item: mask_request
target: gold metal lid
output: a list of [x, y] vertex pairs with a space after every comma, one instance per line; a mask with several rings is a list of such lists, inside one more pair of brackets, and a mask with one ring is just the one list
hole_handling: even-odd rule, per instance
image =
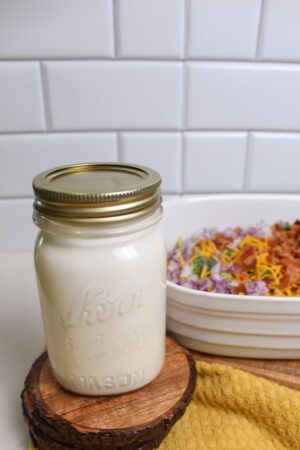
[[33, 181], [33, 188], [35, 195], [34, 209], [45, 216], [56, 217], [63, 220], [80, 221], [93, 221], [108, 222], [129, 219], [146, 214], [160, 206], [161, 201], [160, 188], [161, 179], [159, 174], [154, 170], [146, 167], [128, 164], [108, 163], [85, 163], [80, 164], [57, 167], [38, 174]]

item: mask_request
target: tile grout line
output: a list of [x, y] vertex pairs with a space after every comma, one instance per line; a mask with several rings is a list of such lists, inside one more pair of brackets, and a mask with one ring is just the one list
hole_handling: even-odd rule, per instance
[[188, 70], [185, 63], [183, 63], [181, 67], [181, 87], [180, 85], [181, 93], [180, 97], [181, 103], [181, 114], [180, 127], [179, 131], [183, 132], [184, 131], [186, 130], [187, 121], [188, 101], [188, 97], [187, 70]]
[[118, 59], [119, 55], [119, 29], [119, 24], [118, 15], [119, 11], [118, 9], [117, 0], [112, 0], [112, 8], [113, 22], [113, 26], [114, 46], [114, 56], [115, 60]]
[[[181, 88], [181, 130], [179, 131], [183, 131], [186, 129], [188, 104], [188, 97], [187, 74], [187, 65], [183, 60], [181, 68], [182, 73]], [[187, 48], [187, 34], [188, 30], [189, 10], [189, 0], [185, 0], [184, 5], [185, 5], [184, 14], [184, 57], [186, 56]]]
[[[161, 195], [171, 197], [177, 197], [182, 195], [189, 196], [210, 195], [225, 193], [239, 194], [243, 195], [244, 193], [251, 194], [253, 193], [276, 194], [276, 193], [285, 195], [286, 194], [291, 194], [299, 196], [299, 190], [284, 190], [284, 191], [276, 189], [274, 190], [269, 189], [267, 190], [260, 190], [262, 189], [248, 192], [231, 190], [223, 191], [222, 192], [218, 190], [214, 191], [208, 191], [204, 190], [197, 192], [187, 190], [187, 191], [181, 194], [175, 193], [174, 192], [170, 193], [164, 193]], [[33, 202], [34, 198], [35, 197], [28, 195], [24, 196], [0, 196], [0, 207], [2, 207], [4, 203], [10, 202], [13, 203], [21, 202], [25, 201], [26, 203]]]
[[248, 192], [249, 186], [250, 167], [251, 161], [252, 140], [252, 133], [248, 131], [247, 135], [246, 148], [246, 152], [244, 165], [243, 180], [243, 186], [242, 191], [244, 192]]
[[185, 140], [184, 131], [186, 127], [187, 103], [187, 75], [186, 58], [188, 46], [188, 40], [189, 18], [190, 7], [189, 0], [184, 1], [183, 36], [184, 41], [183, 44], [183, 57], [181, 71], [182, 69], [181, 92], [181, 119], [180, 142], [180, 177], [179, 194], [182, 195], [184, 194], [185, 176]]
[[[206, 190], [196, 191], [198, 192], [187, 190], [189, 191], [184, 192], [184, 196], [191, 196], [195, 197], [205, 195], [215, 195], [232, 194], [236, 195], [253, 194], [269, 194], [267, 195], [279, 194], [284, 195], [289, 194], [294, 195], [299, 197], [299, 191], [297, 190], [277, 190], [279, 189], [271, 190], [272, 189], [265, 190], [261, 189], [257, 190], [252, 190], [249, 192], [245, 192], [241, 190], [237, 191], [238, 190], [232, 190], [228, 189], [230, 190]], [[178, 194], [177, 194], [165, 194], [171, 196], [178, 196]]]
[[11, 196], [5, 195], [7, 196], [0, 196], [0, 204], [3, 201], [13, 201], [28, 200], [33, 201], [34, 197], [33, 195], [19, 196], [15, 195]]
[[183, 61], [186, 61], [188, 50], [189, 37], [188, 33], [189, 27], [189, 23], [190, 5], [189, 0], [185, 0], [184, 3], [184, 10], [183, 27], [184, 25], [183, 36], [184, 41], [183, 44]]
[[293, 135], [297, 134], [300, 135], [300, 127], [299, 130], [275, 129], [238, 129], [230, 128], [226, 129], [218, 128], [177, 128], [172, 129], [168, 128], [162, 129], [157, 128], [141, 129], [70, 129], [60, 130], [50, 129], [45, 131], [41, 130], [36, 130], [26, 131], [28, 130], [18, 131], [0, 132], [0, 137], [6, 137], [38, 135], [44, 136], [49, 135], [63, 135], [80, 134], [84, 135], [91, 134], [103, 134], [130, 133], [171, 133], [169, 134], [181, 132], [187, 133], [212, 134], [246, 133], [266, 133], [276, 135], [280, 134], [287, 135]]
[[19, 135], [17, 136], [28, 135], [36, 135], [41, 134], [39, 135], [54, 134], [112, 134], [125, 132], [128, 133], [149, 133], [153, 132], [162, 133], [174, 133], [182, 131], [179, 127], [171, 129], [169, 128], [162, 129], [158, 128], [140, 129], [112, 129], [114, 128], [96, 129], [93, 128], [89, 129], [62, 129], [64, 130], [58, 129], [51, 129], [44, 131], [39, 130], [23, 131], [18, 131], [0, 132], [0, 136], [12, 136]]
[[[40, 61], [39, 64], [41, 80], [42, 90], [43, 99], [44, 113], [45, 118], [46, 132], [51, 131], [52, 127], [50, 101], [49, 93], [47, 83], [47, 77], [46, 73], [45, 68], [43, 65], [42, 61]], [[18, 134], [14, 132], [13, 134]]]
[[264, 23], [265, 9], [265, 0], [261, 0], [259, 15], [259, 19], [258, 22], [256, 40], [255, 47], [255, 51], [254, 58], [255, 62], [259, 62], [258, 59], [259, 58], [261, 45], [262, 37]]
[[122, 155], [123, 153], [121, 147], [122, 143], [121, 145], [121, 137], [120, 132], [118, 132], [116, 133], [117, 147], [117, 160], [119, 163], [123, 162], [123, 158]]
[[180, 132], [181, 135], [180, 140], [181, 138], [180, 164], [181, 168], [180, 169], [180, 187], [179, 194], [182, 195], [184, 194], [185, 178], [185, 137], [184, 132]]
[[216, 57], [212, 58], [197, 58], [193, 57], [181, 58], [172, 58], [160, 56], [150, 58], [137, 56], [129, 58], [118, 55], [118, 58], [105, 56], [93, 57], [68, 57], [58, 58], [60, 57], [52, 58], [46, 56], [42, 58], [0, 58], [0, 63], [14, 63], [18, 62], [21, 64], [25, 62], [39, 63], [55, 62], [63, 64], [65, 63], [80, 62], [90, 62], [101, 63], [114, 62], [143, 63], [159, 63], [163, 64], [167, 63], [192, 62], [202, 64], [236, 64], [245, 65], [250, 64], [255, 66], [266, 65], [270, 66], [275, 65], [279, 65], [283, 67], [288, 66], [299, 66], [300, 62], [300, 59], [296, 60], [290, 59], [283, 60], [277, 59], [271, 59], [257, 60], [246, 58], [235, 59], [233, 58], [220, 58]]

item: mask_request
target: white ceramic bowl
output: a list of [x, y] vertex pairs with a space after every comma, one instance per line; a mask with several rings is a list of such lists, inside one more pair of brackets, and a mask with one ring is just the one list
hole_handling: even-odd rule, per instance
[[[241, 296], [197, 291], [168, 282], [167, 289], [167, 328], [184, 345], [192, 349], [213, 354], [246, 358], [293, 359], [300, 358], [300, 297], [279, 297]], [[163, 224], [168, 249], [172, 248], [178, 237], [187, 237], [204, 227], [217, 227], [222, 229], [228, 226], [245, 226], [254, 225], [262, 220], [269, 224], [282, 220], [292, 222], [300, 217], [300, 195], [290, 195], [239, 194], [241, 195], [216, 195], [188, 198], [180, 198], [165, 203]]]

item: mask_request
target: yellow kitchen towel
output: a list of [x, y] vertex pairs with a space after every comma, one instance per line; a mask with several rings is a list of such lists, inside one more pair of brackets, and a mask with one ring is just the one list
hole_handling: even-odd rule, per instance
[[[247, 373], [224, 365], [207, 363], [199, 361], [196, 365], [198, 374], [196, 388], [191, 402], [182, 418], [177, 422], [159, 448], [159, 450], [296, 450], [300, 449], [300, 393]], [[33, 450], [33, 446], [28, 449]]]

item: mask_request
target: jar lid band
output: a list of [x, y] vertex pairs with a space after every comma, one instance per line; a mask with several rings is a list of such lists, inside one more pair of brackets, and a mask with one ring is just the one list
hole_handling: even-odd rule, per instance
[[144, 215], [157, 208], [161, 203], [160, 186], [161, 182], [160, 175], [154, 170], [146, 167], [128, 164], [108, 163], [86, 163], [59, 167], [41, 173], [34, 178], [33, 185], [35, 196], [34, 209], [45, 216], [57, 217], [63, 220], [82, 221], [95, 221], [106, 222], [124, 220]]

